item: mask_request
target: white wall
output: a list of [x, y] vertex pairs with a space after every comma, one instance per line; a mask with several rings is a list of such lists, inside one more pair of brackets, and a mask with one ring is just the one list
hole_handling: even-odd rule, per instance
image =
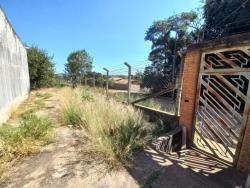
[[30, 85], [29, 80], [29, 76], [26, 50], [24, 46], [18, 37], [9, 23], [4, 13], [0, 7], [0, 124], [7, 119], [11, 112], [21, 101], [25, 99], [25, 97], [29, 91]]

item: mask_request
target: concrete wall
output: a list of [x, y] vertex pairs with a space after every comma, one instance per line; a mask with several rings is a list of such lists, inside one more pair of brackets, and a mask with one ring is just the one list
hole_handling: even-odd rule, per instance
[[21, 101], [25, 99], [29, 91], [30, 86], [29, 79], [29, 75], [26, 49], [18, 37], [8, 21], [4, 13], [0, 7], [0, 123], [6, 121], [11, 113], [11, 111], [15, 109]]

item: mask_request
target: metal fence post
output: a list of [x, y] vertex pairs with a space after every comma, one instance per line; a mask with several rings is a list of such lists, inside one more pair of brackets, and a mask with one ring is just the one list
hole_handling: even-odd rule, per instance
[[131, 91], [131, 67], [127, 62], [123, 63], [128, 67], [128, 103], [130, 103]]
[[85, 84], [83, 85], [87, 86], [87, 76], [84, 77]]
[[93, 78], [93, 87], [95, 87], [95, 75]]
[[184, 55], [179, 52], [178, 53], [179, 57], [180, 55], [181, 61], [180, 66], [179, 75], [177, 75], [177, 79], [176, 84], [177, 91], [176, 102], [175, 115], [179, 116], [180, 115], [179, 113], [181, 98], [182, 88], [183, 76], [184, 60]]
[[108, 88], [109, 74], [109, 70], [105, 68], [103, 68], [106, 72], [106, 95], [108, 95]]
[[[178, 33], [176, 32], [175, 40], [174, 49], [173, 63], [172, 70], [172, 82], [173, 86], [176, 85], [176, 80], [175, 76], [178, 76], [175, 74], [176, 70], [176, 61], [177, 51], [177, 47]], [[172, 96], [174, 100], [175, 89], [172, 91]]]

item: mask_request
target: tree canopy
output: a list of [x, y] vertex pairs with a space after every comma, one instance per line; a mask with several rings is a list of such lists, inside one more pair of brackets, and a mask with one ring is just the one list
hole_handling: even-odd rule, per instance
[[[181, 14], [172, 16], [167, 19], [154, 22], [149, 28], [146, 33], [145, 40], [152, 42], [151, 51], [148, 59], [153, 63], [145, 69], [143, 83], [145, 87], [152, 87], [156, 90], [163, 87], [164, 83], [167, 84], [166, 81], [170, 82], [170, 78], [171, 78], [175, 75], [177, 70], [175, 68], [180, 62], [180, 58], [176, 56], [176, 52], [182, 48], [186, 47], [189, 44], [198, 39], [198, 35], [197, 34], [201, 24], [201, 20], [197, 12], [193, 11], [189, 12], [185, 12]], [[160, 78], [163, 82], [158, 82]]]
[[40, 49], [37, 47], [32, 47], [27, 49], [28, 64], [29, 68], [29, 72], [31, 88], [51, 87], [52, 86], [55, 84], [55, 77], [54, 68], [54, 64], [52, 61], [53, 57], [49, 56], [48, 53], [44, 50]]
[[205, 33], [205, 39], [210, 39], [217, 38], [223, 36], [250, 31], [250, 1], [248, 0], [206, 0], [204, 6], [204, 17], [205, 29], [204, 27]]
[[86, 50], [79, 50], [71, 53], [69, 55], [67, 59], [68, 62], [65, 65], [65, 73], [66, 73], [69, 78], [70, 76], [73, 86], [74, 88], [76, 85], [77, 80], [87, 75], [87, 73], [91, 71], [92, 69], [92, 64], [93, 60], [91, 56], [88, 54]]

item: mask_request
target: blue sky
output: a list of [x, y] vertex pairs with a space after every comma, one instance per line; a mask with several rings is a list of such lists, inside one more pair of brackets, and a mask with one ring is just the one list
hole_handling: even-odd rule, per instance
[[47, 50], [49, 54], [54, 56], [54, 62], [56, 65], [56, 72], [63, 72], [67, 57], [70, 52], [80, 49], [86, 49], [94, 59], [94, 66], [96, 71], [102, 71], [102, 67], [114, 67], [120, 65], [126, 61], [131, 64], [137, 64], [142, 61], [146, 60], [150, 51], [150, 43], [143, 40], [147, 29], [154, 21], [166, 18], [173, 14], [191, 10], [200, 6], [200, 0], [191, 0], [187, 1], [181, 0], [87, 0], [0, 0], [1, 5], [15, 30], [21, 38], [23, 42], [29, 45], [34, 45]]

